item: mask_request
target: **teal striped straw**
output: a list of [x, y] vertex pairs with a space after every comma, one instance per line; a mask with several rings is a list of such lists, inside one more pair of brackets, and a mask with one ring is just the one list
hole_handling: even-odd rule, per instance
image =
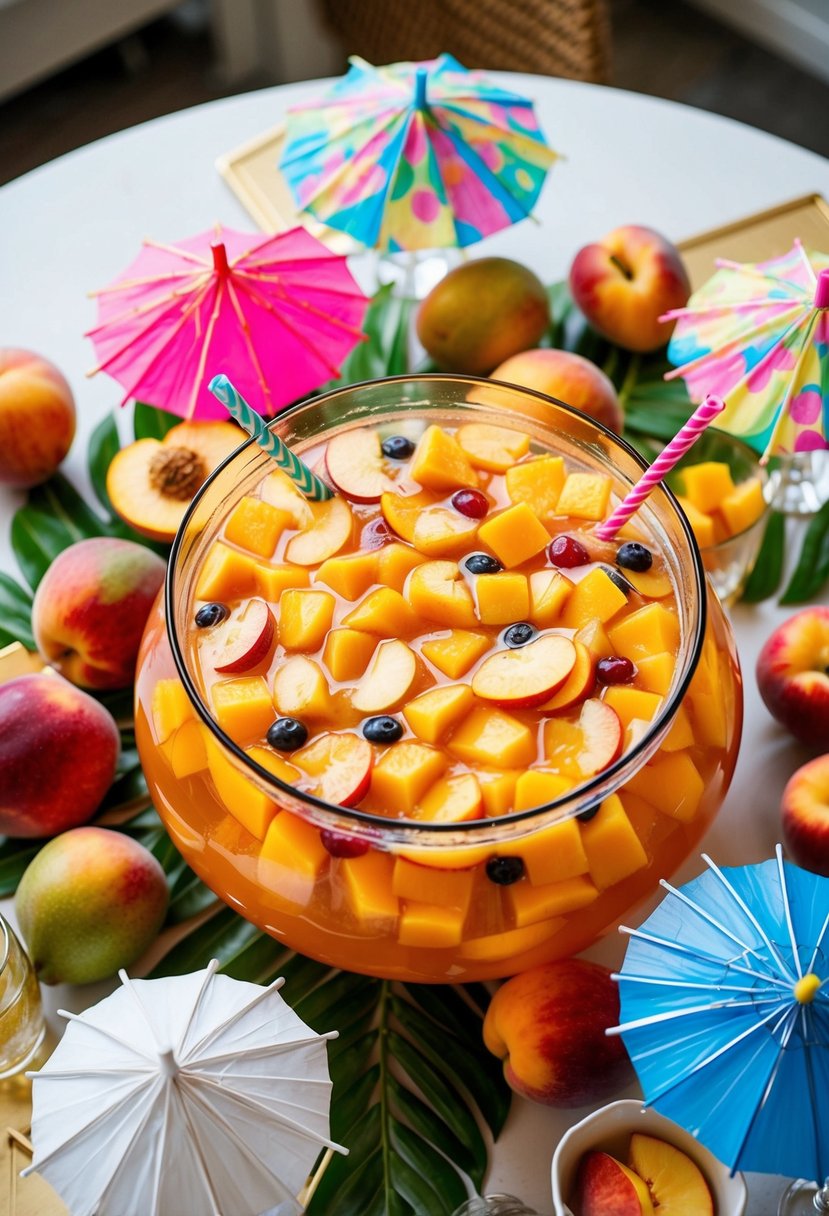
[[333, 497], [333, 491], [269, 429], [259, 414], [251, 408], [225, 374], [218, 374], [210, 382], [209, 389], [256, 442], [288, 475], [307, 498], [314, 501], [325, 501]]

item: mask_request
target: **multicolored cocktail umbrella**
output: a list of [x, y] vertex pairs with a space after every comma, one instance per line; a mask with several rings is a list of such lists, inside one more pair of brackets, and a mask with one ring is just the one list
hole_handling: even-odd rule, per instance
[[726, 397], [728, 404], [717, 426], [739, 436], [764, 455], [807, 453], [829, 447], [829, 254], [807, 251], [797, 240], [790, 251], [767, 262], [742, 264], [718, 259], [716, 273], [692, 296], [686, 307], [667, 313], [662, 320], [677, 320], [667, 353], [677, 369], [668, 373], [666, 380], [682, 376], [694, 401], [711, 392]]
[[239, 390], [258, 411], [269, 416], [337, 375], [346, 356], [364, 336], [361, 329], [368, 301], [349, 271], [344, 256], [335, 255], [301, 227], [273, 236], [246, 234], [218, 226], [172, 246], [146, 240], [140, 254], [110, 286], [98, 291], [98, 324], [88, 332], [100, 361], [94, 372], [106, 371], [126, 389], [124, 400], [137, 399], [189, 419], [226, 418], [225, 410], [207, 388], [211, 376], [232, 365]]
[[776, 858], [754, 865], [721, 869], [706, 856], [707, 871], [679, 889], [662, 882], [669, 894], [640, 928], [622, 930], [631, 936], [619, 981], [622, 1024], [613, 1031], [622, 1035], [643, 1088], [646, 1103], [682, 1125], [731, 1168], [821, 1180], [829, 1176], [829, 918], [829, 880], [784, 861], [779, 847]]
[[327, 94], [289, 110], [286, 142], [280, 166], [300, 206], [326, 225], [346, 232], [363, 244], [390, 252], [468, 245], [529, 216], [556, 155], [547, 145], [530, 100], [493, 85], [482, 73], [468, 70], [446, 53], [435, 60], [375, 67], [354, 56], [349, 71]]

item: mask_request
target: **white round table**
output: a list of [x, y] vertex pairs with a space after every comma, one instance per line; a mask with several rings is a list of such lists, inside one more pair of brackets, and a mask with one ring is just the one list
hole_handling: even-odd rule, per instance
[[[87, 292], [108, 282], [135, 256], [143, 236], [172, 241], [205, 229], [216, 221], [250, 231], [254, 225], [214, 169], [215, 158], [277, 123], [289, 105], [320, 90], [320, 81], [271, 89], [194, 108], [114, 135], [40, 168], [0, 190], [1, 343], [31, 348], [54, 360], [73, 384], [79, 409], [78, 434], [64, 470], [80, 489], [86, 489], [85, 443], [96, 422], [120, 399], [119, 387], [105, 377], [83, 378], [93, 361], [91, 346], [82, 336], [95, 317]], [[473, 256], [496, 253], [530, 264], [546, 282], [564, 276], [576, 249], [624, 222], [649, 225], [677, 240], [797, 196], [819, 191], [829, 197], [829, 161], [746, 126], [670, 102], [567, 81], [503, 73], [503, 84], [536, 99], [542, 125], [552, 145], [567, 157], [554, 167], [536, 212], [541, 225], [524, 222], [472, 249]], [[755, 690], [754, 663], [761, 644], [785, 614], [772, 602], [753, 609], [739, 608], [732, 614], [747, 686], [744, 742], [733, 787], [704, 847], [720, 862], [737, 865], [769, 857], [779, 834], [779, 796], [788, 777], [809, 756], [772, 723]], [[546, 1215], [551, 1209], [549, 1170], [552, 1152], [563, 1131], [585, 1112], [559, 1112], [516, 1100], [506, 1130], [495, 1148], [488, 1189], [512, 1191]], [[15, 572], [8, 537], [11, 514], [22, 498], [0, 487], [0, 569]], [[779, 1181], [752, 1177], [749, 1216], [773, 1216]], [[614, 934], [589, 953], [612, 966], [621, 961], [621, 942]], [[699, 871], [699, 860], [690, 860], [678, 877], [683, 881]]]

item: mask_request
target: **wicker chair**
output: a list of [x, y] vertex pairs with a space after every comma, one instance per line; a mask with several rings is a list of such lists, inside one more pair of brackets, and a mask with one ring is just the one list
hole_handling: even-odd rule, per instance
[[433, 58], [442, 52], [450, 52], [467, 67], [522, 71], [604, 83], [610, 78], [610, 32], [607, 0], [320, 0], [326, 22], [349, 54], [358, 54], [376, 64]]

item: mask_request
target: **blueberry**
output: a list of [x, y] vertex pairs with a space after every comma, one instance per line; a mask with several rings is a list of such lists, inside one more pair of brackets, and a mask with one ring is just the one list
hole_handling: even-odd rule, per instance
[[388, 458], [396, 460], [404, 460], [411, 456], [414, 450], [414, 443], [406, 437], [401, 435], [395, 435], [389, 437], [383, 441], [381, 446], [383, 454]]
[[576, 818], [582, 822], [588, 822], [596, 816], [600, 810], [601, 804], [597, 804], [597, 805], [577, 815]]
[[486, 873], [490, 881], [498, 885], [510, 885], [518, 881], [523, 877], [525, 869], [523, 860], [516, 856], [493, 857], [486, 863]]
[[492, 574], [500, 572], [503, 568], [502, 564], [496, 558], [485, 553], [473, 553], [464, 560], [463, 564], [465, 569], [473, 575]]
[[212, 602], [204, 605], [195, 613], [195, 623], [198, 628], [210, 628], [222, 622], [229, 616], [230, 612], [229, 608], [224, 604], [217, 602]]
[[397, 741], [403, 735], [403, 728], [400, 722], [390, 715], [378, 715], [365, 720], [362, 725], [362, 733], [368, 741], [380, 744], [389, 744]]
[[277, 750], [289, 752], [301, 747], [308, 741], [308, 728], [300, 720], [290, 717], [280, 717], [274, 721], [267, 731], [267, 740], [270, 745]]
[[608, 577], [621, 592], [626, 596], [634, 589], [621, 572], [608, 565], [602, 565], [602, 568]]
[[642, 544], [635, 542], [626, 542], [617, 550], [616, 559], [618, 565], [636, 572], [645, 572], [650, 569], [653, 563], [653, 556], [650, 550]]
[[536, 630], [529, 622], [519, 622], [511, 625], [506, 629], [503, 635], [503, 640], [506, 646], [510, 648], [519, 648], [529, 643], [536, 635]]

